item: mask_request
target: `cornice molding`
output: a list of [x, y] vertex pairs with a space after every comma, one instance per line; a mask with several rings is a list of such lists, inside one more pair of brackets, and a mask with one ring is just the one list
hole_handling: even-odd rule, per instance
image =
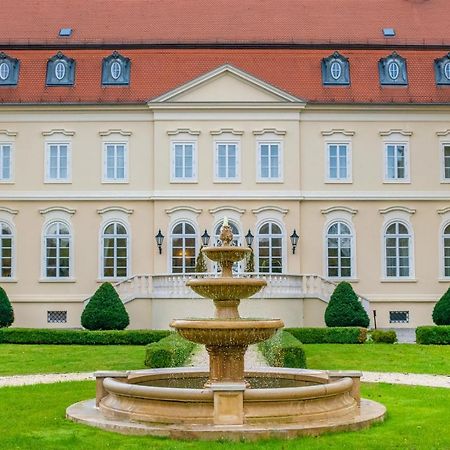
[[189, 128], [179, 128], [175, 130], [168, 130], [167, 133], [170, 136], [172, 136], [180, 134], [187, 134], [191, 135], [196, 136], [200, 135], [201, 132], [198, 130], [193, 130]]
[[355, 135], [355, 131], [340, 129], [332, 129], [328, 130], [322, 130], [321, 132], [322, 136], [331, 136], [335, 134], [342, 134], [346, 136], [353, 136]]
[[359, 210], [344, 206], [333, 206], [325, 209], [321, 209], [321, 213], [325, 215], [327, 215], [334, 212], [344, 212], [353, 215], [355, 215], [358, 211]]
[[289, 209], [283, 208], [276, 206], [264, 206], [259, 208], [253, 209], [251, 211], [254, 215], [258, 215], [264, 212], [273, 211], [277, 212], [283, 215], [286, 215], [289, 211]]
[[0, 135], [5, 135], [9, 137], [14, 137], [18, 135], [18, 132], [11, 131], [6, 129], [0, 129]]
[[383, 137], [392, 135], [393, 134], [399, 134], [403, 136], [412, 136], [413, 132], [411, 131], [407, 131], [399, 129], [389, 129], [391, 130], [381, 131], [380, 130], [379, 135]]
[[416, 209], [412, 209], [404, 206], [392, 206], [387, 208], [381, 209], [379, 209], [379, 213], [383, 215], [386, 214], [388, 214], [394, 212], [403, 212], [411, 215], [416, 213]]
[[210, 131], [210, 134], [214, 136], [224, 134], [231, 134], [239, 136], [244, 134], [244, 131], [238, 130], [236, 130], [232, 128], [222, 128], [218, 130], [214, 130]]
[[43, 130], [42, 135], [45, 136], [51, 136], [57, 134], [61, 134], [65, 136], [73, 136], [75, 135], [75, 131], [72, 131], [64, 129], [50, 129], [52, 130], [44, 131]]
[[275, 128], [264, 128], [260, 130], [255, 130], [251, 133], [256, 136], [267, 134], [273, 134], [282, 136], [286, 135], [286, 131], [284, 130], [279, 130]]
[[110, 129], [108, 130], [99, 132], [99, 135], [103, 137], [112, 135], [113, 134], [118, 134], [122, 136], [126, 136], [127, 137], [132, 135], [132, 132], [130, 131], [119, 129]]
[[232, 206], [222, 206], [211, 209], [210, 209], [207, 211], [211, 214], [216, 214], [222, 211], [232, 211], [236, 213], [241, 215], [245, 213], [246, 211], [246, 209], [244, 209]]
[[165, 211], [167, 215], [171, 215], [177, 212], [183, 211], [187, 211], [194, 214], [198, 215], [204, 210], [188, 206], [177, 206], [169, 209], [166, 209]]
[[116, 206], [112, 206], [110, 207], [106, 207], [101, 209], [97, 209], [97, 213], [101, 215], [111, 212], [119, 212], [130, 215], [131, 214], [135, 211], [134, 210], [123, 207]]
[[44, 209], [40, 209], [39, 212], [40, 214], [45, 215], [52, 212], [63, 212], [71, 215], [75, 214], [76, 210], [77, 209], [73, 209], [61, 206], [52, 206], [54, 207], [49, 207]]
[[440, 137], [444, 137], [449, 135], [450, 133], [450, 129], [445, 129], [447, 130], [441, 131], [436, 132], [436, 135]]
[[5, 207], [0, 206], [0, 212], [9, 213], [7, 214], [16, 215], [20, 212], [18, 210], [12, 209]]
[[439, 209], [438, 208], [437, 212], [439, 215], [443, 215], [449, 213], [450, 211], [450, 207], [447, 207]]

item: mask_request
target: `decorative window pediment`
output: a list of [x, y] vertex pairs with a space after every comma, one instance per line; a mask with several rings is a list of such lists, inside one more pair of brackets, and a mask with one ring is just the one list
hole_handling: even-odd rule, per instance
[[65, 86], [74, 84], [75, 76], [75, 60], [67, 57], [60, 52], [59, 52], [47, 61], [47, 73], [46, 82], [47, 86]]
[[18, 81], [19, 69], [19, 60], [11, 57], [0, 51], [0, 86], [12, 86], [17, 85]]
[[349, 85], [350, 83], [349, 63], [348, 59], [337, 52], [335, 52], [327, 58], [322, 58], [322, 79], [324, 85]]
[[436, 84], [439, 85], [450, 85], [450, 53], [442, 57], [434, 60], [434, 65]]
[[115, 50], [111, 55], [103, 59], [102, 72], [102, 85], [128, 85], [130, 81], [130, 59], [125, 57], [121, 55]]
[[394, 51], [392, 54], [384, 58], [380, 59], [378, 65], [379, 69], [380, 85], [396, 85], [403, 86], [408, 84], [407, 74], [406, 59], [399, 55]]

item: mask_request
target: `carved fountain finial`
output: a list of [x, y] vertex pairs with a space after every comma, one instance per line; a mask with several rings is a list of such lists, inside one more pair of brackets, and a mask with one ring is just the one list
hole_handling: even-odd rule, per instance
[[225, 215], [223, 222], [220, 232], [220, 236], [219, 237], [222, 243], [222, 246], [231, 246], [234, 238], [231, 227], [229, 226], [227, 217]]

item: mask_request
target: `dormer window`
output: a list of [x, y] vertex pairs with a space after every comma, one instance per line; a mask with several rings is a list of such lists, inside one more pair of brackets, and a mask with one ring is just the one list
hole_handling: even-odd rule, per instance
[[75, 72], [75, 61], [72, 59], [67, 57], [60, 52], [56, 53], [58, 54], [48, 60], [47, 65], [47, 75], [46, 82], [47, 86], [65, 86], [74, 84]]
[[124, 57], [115, 51], [113, 54], [103, 59], [102, 76], [102, 85], [128, 85], [130, 81], [130, 59]]
[[436, 85], [450, 85], [450, 53], [449, 53], [441, 58], [435, 59], [434, 63], [435, 73]]
[[12, 86], [17, 85], [18, 80], [19, 68], [19, 60], [14, 58], [9, 57], [9, 56], [2, 52], [0, 54], [0, 86]]
[[378, 63], [379, 68], [380, 84], [383, 85], [408, 85], [406, 63], [406, 59], [402, 57], [395, 52], [394, 52], [385, 58], [380, 59], [379, 64]]
[[322, 77], [324, 85], [350, 85], [349, 70], [349, 64], [348, 59], [341, 55], [337, 51], [330, 56], [326, 58], [322, 59]]

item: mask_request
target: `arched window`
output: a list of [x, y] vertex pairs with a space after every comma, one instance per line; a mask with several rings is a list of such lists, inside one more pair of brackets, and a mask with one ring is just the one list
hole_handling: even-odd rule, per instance
[[282, 273], [283, 269], [282, 258], [282, 230], [276, 223], [268, 222], [260, 226], [257, 236], [258, 242], [258, 270], [262, 273]]
[[0, 278], [12, 278], [12, 263], [13, 241], [13, 236], [11, 228], [4, 222], [0, 222]]
[[[237, 226], [231, 221], [229, 221], [229, 225], [231, 228], [234, 237], [233, 242], [233, 246], [241, 246], [242, 244], [240, 232]], [[222, 226], [222, 221], [216, 227], [214, 231], [214, 245], [221, 246], [222, 244], [219, 238], [220, 230]], [[242, 265], [243, 261], [233, 264], [233, 272], [237, 273], [242, 271]], [[221, 270], [217, 263], [213, 267], [215, 272], [220, 272]]]
[[193, 226], [185, 221], [177, 224], [173, 227], [171, 235], [172, 257], [172, 273], [190, 273], [195, 272], [196, 252], [197, 245], [196, 244], [196, 232]]
[[128, 276], [128, 253], [129, 239], [127, 231], [124, 225], [116, 221], [105, 226], [102, 235], [102, 277], [107, 278], [123, 278]]
[[352, 263], [352, 243], [353, 237], [350, 228], [345, 223], [337, 222], [328, 227], [326, 238], [327, 258], [327, 277], [351, 277], [353, 272]]
[[443, 260], [444, 272], [444, 276], [446, 277], [450, 277], [450, 225], [449, 223], [444, 230], [443, 237], [443, 254], [444, 262]]
[[64, 222], [53, 222], [46, 227], [44, 238], [45, 254], [44, 267], [45, 271], [44, 276], [48, 278], [66, 278], [70, 277], [70, 262], [71, 236], [69, 228]]
[[411, 276], [411, 236], [407, 227], [403, 224], [399, 222], [393, 222], [386, 229], [384, 238], [385, 246], [385, 271], [386, 277], [391, 277], [398, 278]]

